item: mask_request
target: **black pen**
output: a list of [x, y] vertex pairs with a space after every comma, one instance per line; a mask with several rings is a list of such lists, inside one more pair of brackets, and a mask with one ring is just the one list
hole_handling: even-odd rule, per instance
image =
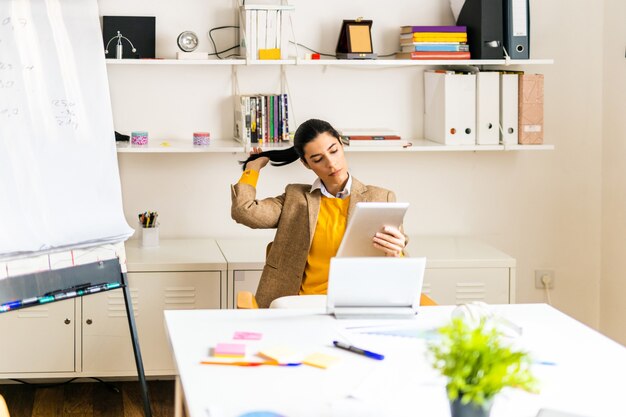
[[366, 350], [344, 343], [337, 341], [333, 341], [333, 345], [338, 348], [350, 351], [351, 352], [363, 355], [370, 358], [378, 360], [384, 360], [384, 355], [376, 353]]

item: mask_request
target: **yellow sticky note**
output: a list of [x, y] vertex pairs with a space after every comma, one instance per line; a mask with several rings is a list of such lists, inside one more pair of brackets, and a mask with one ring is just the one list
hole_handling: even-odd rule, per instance
[[171, 146], [169, 142], [165, 141], [164, 141], [160, 143], [160, 146], [167, 147]]
[[265, 348], [258, 352], [258, 356], [268, 359], [276, 361], [280, 363], [287, 363], [294, 362], [294, 356], [296, 352], [292, 349], [288, 347], [284, 346], [274, 346], [269, 348]]
[[313, 353], [305, 358], [303, 361], [304, 364], [311, 366], [320, 368], [325, 369], [340, 359], [337, 357], [321, 353]]

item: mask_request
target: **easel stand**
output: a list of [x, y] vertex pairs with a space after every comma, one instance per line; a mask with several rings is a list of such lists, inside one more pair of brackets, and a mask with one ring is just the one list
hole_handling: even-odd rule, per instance
[[138, 376], [141, 387], [145, 417], [152, 417], [148, 387], [146, 381], [128, 282], [126, 273], [122, 272], [119, 259], [115, 258], [82, 265], [15, 276], [0, 280], [0, 312], [15, 310], [88, 295], [121, 288], [123, 291], [128, 322]]
[[144, 410], [144, 417], [152, 417], [150, 405], [150, 401], [149, 392], [146, 380], [139, 343], [135, 320], [133, 312], [130, 290], [128, 285], [126, 273], [121, 273], [121, 278], [126, 310], [133, 349], [138, 376], [141, 387]]

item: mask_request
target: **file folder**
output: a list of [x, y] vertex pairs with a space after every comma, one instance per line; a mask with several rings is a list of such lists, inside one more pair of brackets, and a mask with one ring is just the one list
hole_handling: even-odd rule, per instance
[[474, 145], [476, 141], [476, 74], [456, 73], [449, 71], [425, 71], [424, 135], [426, 139], [449, 145]]
[[523, 74], [519, 76], [519, 144], [543, 144], [544, 132], [543, 126], [544, 116], [544, 78], [542, 74]]
[[501, 0], [466, 0], [459, 13], [457, 20], [457, 25], [466, 26], [468, 35], [468, 42], [472, 59], [501, 59], [504, 57], [503, 48], [503, 5]]
[[503, 20], [504, 24], [504, 46], [511, 59], [529, 59], [529, 51], [530, 23], [529, 0], [504, 0], [503, 4], [504, 14]]
[[500, 74], [496, 72], [480, 72], [476, 74], [476, 143], [479, 145], [495, 145], [499, 144], [500, 138], [499, 128], [500, 116]]
[[502, 144], [518, 144], [518, 73], [500, 73], [500, 122], [501, 134], [500, 136]]

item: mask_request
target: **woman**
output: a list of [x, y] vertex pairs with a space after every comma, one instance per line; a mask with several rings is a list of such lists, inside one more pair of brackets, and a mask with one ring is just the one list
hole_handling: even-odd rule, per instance
[[[268, 254], [256, 295], [259, 307], [267, 307], [275, 298], [290, 295], [326, 294], [330, 259], [335, 255], [344, 234], [348, 216], [358, 201], [396, 201], [393, 192], [377, 187], [364, 185], [349, 174], [340, 135], [328, 122], [312, 119], [301, 124], [295, 134], [293, 147], [286, 150], [262, 152], [256, 147], [244, 164], [244, 172], [238, 183], [232, 187], [232, 202], [231, 215], [235, 221], [253, 228], [277, 228], [274, 241]], [[256, 185], [260, 171], [271, 161], [275, 165], [284, 165], [298, 160], [308, 169], [312, 170], [318, 177], [312, 185], [300, 184], [289, 184], [281, 196], [260, 200], [256, 199]], [[372, 240], [373, 246], [388, 256], [401, 256], [406, 243], [406, 236], [395, 227], [385, 227]]]

